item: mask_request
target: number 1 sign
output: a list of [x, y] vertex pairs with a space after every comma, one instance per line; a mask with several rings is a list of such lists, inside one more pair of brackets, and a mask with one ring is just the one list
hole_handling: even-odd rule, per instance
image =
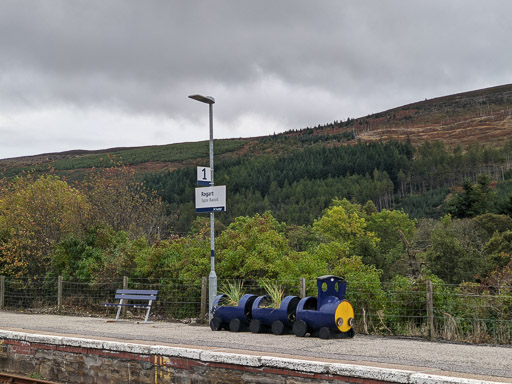
[[211, 168], [207, 167], [197, 167], [197, 179], [198, 185], [206, 186], [210, 186], [211, 184]]

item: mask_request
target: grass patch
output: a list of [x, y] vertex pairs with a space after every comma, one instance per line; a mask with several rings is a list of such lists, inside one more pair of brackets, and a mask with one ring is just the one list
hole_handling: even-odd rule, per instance
[[284, 289], [280, 285], [266, 281], [262, 281], [262, 286], [265, 290], [269, 298], [267, 306], [270, 308], [278, 309], [281, 305], [282, 301], [284, 297]]
[[232, 306], [237, 306], [243, 295], [243, 281], [237, 280], [233, 282], [229, 282], [222, 287], [221, 293], [225, 295], [224, 301], [225, 305]]

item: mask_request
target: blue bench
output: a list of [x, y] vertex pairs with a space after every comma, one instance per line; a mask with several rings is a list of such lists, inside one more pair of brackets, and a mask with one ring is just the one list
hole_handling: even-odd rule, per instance
[[[117, 303], [100, 303], [106, 307], [118, 307], [118, 309], [116, 317], [116, 321], [118, 321], [122, 307], [126, 307], [143, 308], [147, 309], [144, 322], [147, 323], [152, 305], [153, 301], [157, 299], [158, 290], [144, 290], [122, 289], [118, 289], [115, 295], [115, 299], [120, 301]], [[130, 303], [126, 302], [130, 300]]]

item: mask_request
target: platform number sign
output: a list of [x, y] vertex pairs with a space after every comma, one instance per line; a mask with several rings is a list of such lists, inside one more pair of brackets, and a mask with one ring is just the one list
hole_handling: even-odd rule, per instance
[[211, 168], [207, 167], [197, 167], [197, 179], [198, 185], [205, 186], [210, 186], [211, 184]]

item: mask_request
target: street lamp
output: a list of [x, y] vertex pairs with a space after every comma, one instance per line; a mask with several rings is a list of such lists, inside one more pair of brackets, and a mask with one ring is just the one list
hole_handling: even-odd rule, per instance
[[[217, 295], [217, 276], [215, 270], [215, 250], [214, 217], [214, 212], [210, 212], [211, 255], [211, 270], [209, 276], [209, 319], [211, 322], [212, 316], [211, 309], [212, 309], [214, 300]], [[210, 136], [209, 141], [209, 151], [211, 175], [211, 186], [214, 186], [214, 173], [213, 150], [213, 104], [215, 103], [215, 99], [210, 96], [194, 95], [190, 95], [189, 98], [209, 105], [209, 132]]]

